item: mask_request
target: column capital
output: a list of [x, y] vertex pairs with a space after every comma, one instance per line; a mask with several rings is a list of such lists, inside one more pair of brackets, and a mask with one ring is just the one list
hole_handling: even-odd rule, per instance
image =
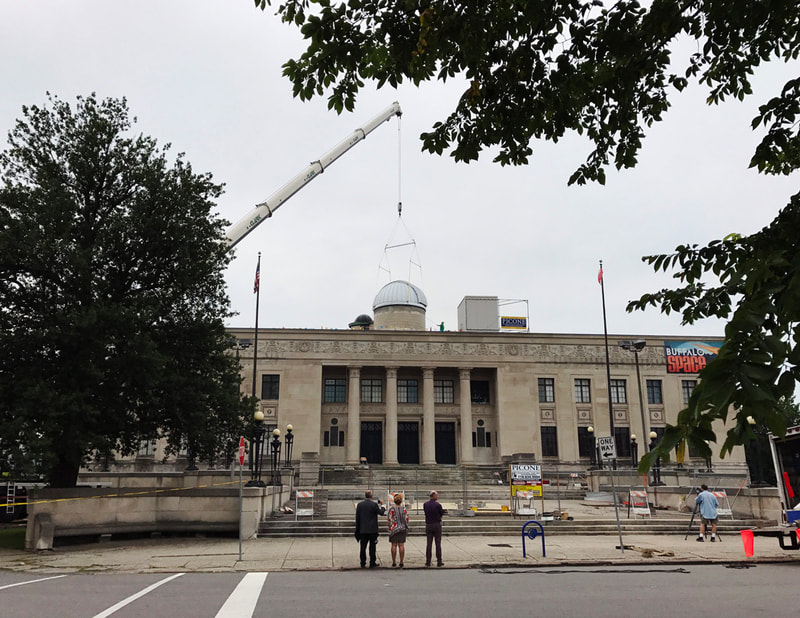
[[397, 377], [398, 369], [400, 369], [396, 366], [388, 366], [384, 368], [386, 372], [386, 377], [390, 379], [395, 378]]
[[348, 375], [351, 377], [359, 377], [360, 375], [361, 366], [348, 366]]
[[423, 377], [425, 379], [433, 379], [434, 375], [435, 369], [434, 367], [422, 367]]
[[471, 377], [471, 368], [459, 368], [459, 375], [461, 380], [469, 380]]

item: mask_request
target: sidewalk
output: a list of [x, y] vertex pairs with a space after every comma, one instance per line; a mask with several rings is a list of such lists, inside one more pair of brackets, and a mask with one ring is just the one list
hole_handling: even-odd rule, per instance
[[[340, 570], [359, 569], [358, 546], [354, 538], [319, 537], [302, 539], [280, 538], [261, 539], [243, 542], [243, 560], [238, 561], [238, 540], [216, 538], [152, 539], [112, 542], [66, 547], [40, 553], [0, 550], [0, 568], [14, 571], [42, 573], [89, 572], [125, 572], [129, 573], [317, 570]], [[800, 552], [781, 550], [776, 539], [756, 537], [754, 557], [746, 559], [740, 534], [727, 534], [716, 542], [697, 543], [692, 535], [685, 541], [683, 535], [623, 535], [625, 550], [620, 552], [618, 535], [557, 536], [545, 537], [546, 557], [542, 557], [541, 536], [525, 542], [527, 557], [522, 558], [522, 536], [443, 536], [444, 568], [492, 568], [560, 566], [683, 564], [703, 562], [767, 562], [800, 560]], [[424, 568], [425, 537], [413, 534], [406, 543], [405, 569]], [[378, 556], [384, 570], [391, 570], [390, 544], [383, 534], [378, 543]]]

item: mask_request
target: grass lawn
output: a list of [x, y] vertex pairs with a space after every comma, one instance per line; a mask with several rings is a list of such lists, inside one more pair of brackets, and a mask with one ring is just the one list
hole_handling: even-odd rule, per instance
[[0, 548], [20, 550], [24, 549], [25, 532], [26, 532], [24, 527], [16, 527], [10, 528], [0, 529]]

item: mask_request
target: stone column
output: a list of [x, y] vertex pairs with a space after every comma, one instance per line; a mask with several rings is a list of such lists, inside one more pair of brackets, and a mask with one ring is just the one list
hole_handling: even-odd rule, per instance
[[423, 437], [422, 460], [422, 465], [436, 465], [435, 450], [435, 422], [433, 385], [434, 379], [434, 368], [423, 368]]
[[360, 367], [348, 367], [348, 419], [347, 428], [346, 463], [349, 465], [358, 465], [360, 457]]
[[386, 394], [384, 444], [384, 465], [398, 465], [397, 454], [398, 417], [397, 398], [397, 367], [386, 367]]
[[460, 407], [461, 441], [461, 464], [470, 464], [474, 463], [474, 456], [472, 444], [472, 418], [471, 401], [470, 374], [471, 370], [463, 368], [459, 370], [460, 382]]

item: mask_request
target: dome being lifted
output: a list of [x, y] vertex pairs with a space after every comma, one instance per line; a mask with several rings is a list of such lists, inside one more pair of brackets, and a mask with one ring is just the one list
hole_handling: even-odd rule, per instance
[[397, 280], [386, 285], [379, 291], [374, 300], [373, 307], [375, 317], [374, 328], [379, 329], [410, 330], [425, 330], [425, 315], [427, 304], [427, 299], [421, 289], [407, 281]]
[[373, 303], [373, 311], [382, 307], [399, 306], [405, 306], [416, 307], [424, 311], [427, 306], [427, 299], [423, 291], [416, 286], [408, 282], [400, 280], [396, 280], [391, 282], [383, 287], [376, 296]]

